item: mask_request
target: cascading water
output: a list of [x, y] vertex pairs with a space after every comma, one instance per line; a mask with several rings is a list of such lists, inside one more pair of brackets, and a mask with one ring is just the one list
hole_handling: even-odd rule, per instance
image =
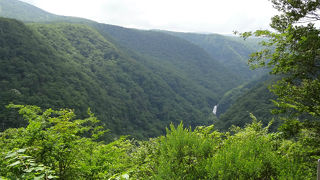
[[218, 105], [215, 105], [212, 112], [213, 112], [214, 115], [216, 115], [217, 111]]

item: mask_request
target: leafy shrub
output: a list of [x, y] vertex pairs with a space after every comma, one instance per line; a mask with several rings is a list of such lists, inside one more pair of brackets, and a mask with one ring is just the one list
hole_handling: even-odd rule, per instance
[[57, 111], [50, 109], [42, 112], [40, 108], [35, 106], [10, 105], [10, 107], [19, 109], [19, 112], [29, 123], [26, 128], [14, 129], [9, 129], [0, 134], [0, 149], [2, 153], [0, 163], [0, 175], [6, 177], [13, 177], [27, 179], [39, 177], [49, 179], [57, 176], [61, 179], [99, 179], [111, 177], [120, 172], [126, 164], [123, 160], [127, 156], [126, 149], [129, 149], [130, 143], [123, 138], [116, 140], [111, 143], [98, 142], [97, 139], [105, 132], [101, 126], [95, 125], [99, 122], [89, 110], [89, 118], [81, 120], [75, 118], [73, 111], [66, 109]]
[[213, 130], [213, 126], [203, 127], [199, 127], [193, 131], [189, 128], [183, 128], [182, 122], [176, 129], [172, 124], [169, 129], [171, 130], [167, 129], [167, 135], [160, 138], [159, 151], [159, 155], [156, 160], [157, 161], [154, 176], [158, 179], [206, 179], [207, 173], [205, 167], [209, 158], [213, 155], [216, 150], [217, 145], [221, 142], [221, 134]]

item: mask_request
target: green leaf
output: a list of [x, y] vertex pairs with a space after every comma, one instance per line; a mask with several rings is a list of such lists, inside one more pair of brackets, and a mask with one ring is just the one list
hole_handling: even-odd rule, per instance
[[42, 167], [37, 167], [36, 166], [35, 171], [42, 171], [46, 168]]
[[8, 167], [12, 167], [17, 165], [22, 163], [19, 161], [17, 161], [9, 165], [8, 166]]
[[5, 155], [5, 159], [7, 159], [13, 157], [17, 155], [17, 152], [15, 151], [13, 152], [12, 152], [8, 154], [7, 155], [6, 157]]
[[30, 168], [23, 171], [28, 173], [32, 172], [34, 169], [35, 168]]
[[45, 175], [43, 173], [42, 175], [35, 177], [34, 176], [34, 180], [43, 180]]
[[46, 178], [50, 179], [57, 178], [57, 176], [50, 175]]
[[19, 153], [23, 153], [27, 150], [25, 149], [19, 149], [15, 152]]

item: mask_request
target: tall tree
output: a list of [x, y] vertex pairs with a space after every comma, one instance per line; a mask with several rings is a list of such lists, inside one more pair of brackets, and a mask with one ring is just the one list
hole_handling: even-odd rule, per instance
[[265, 48], [259, 52], [253, 53], [249, 61], [254, 68], [261, 67], [271, 67], [271, 74], [280, 75], [281, 79], [271, 87], [271, 91], [277, 95], [278, 97], [275, 103], [280, 108], [280, 112], [285, 112], [293, 109], [299, 114], [309, 114], [318, 117], [320, 116], [320, 29], [318, 25], [320, 18], [319, 12], [320, 6], [320, 0], [272, 0], [273, 6], [281, 13], [272, 18], [271, 26], [274, 31], [266, 30], [260, 30], [253, 32], [241, 33], [245, 38], [253, 35], [267, 38], [261, 43]]

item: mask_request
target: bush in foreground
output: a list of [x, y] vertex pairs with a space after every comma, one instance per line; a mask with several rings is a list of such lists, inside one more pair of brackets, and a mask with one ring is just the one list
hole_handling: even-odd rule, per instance
[[185, 128], [182, 123], [176, 127], [172, 125], [167, 131], [166, 135], [146, 141], [128, 140], [122, 137], [109, 143], [100, 140], [105, 130], [100, 126], [96, 124], [100, 123], [89, 110], [89, 117], [85, 119], [75, 119], [73, 111], [65, 109], [57, 111], [50, 109], [43, 111], [38, 107], [34, 106], [10, 105], [11, 108], [18, 108], [20, 113], [28, 123], [27, 128], [8, 129], [0, 134], [0, 178], [5, 179], [314, 179], [316, 175], [316, 159], [320, 157], [318, 126], [291, 120], [283, 125], [280, 132], [268, 133], [269, 126], [265, 127], [252, 116], [253, 122], [244, 128], [233, 127], [231, 131], [224, 133], [216, 131], [213, 126], [190, 128]]

